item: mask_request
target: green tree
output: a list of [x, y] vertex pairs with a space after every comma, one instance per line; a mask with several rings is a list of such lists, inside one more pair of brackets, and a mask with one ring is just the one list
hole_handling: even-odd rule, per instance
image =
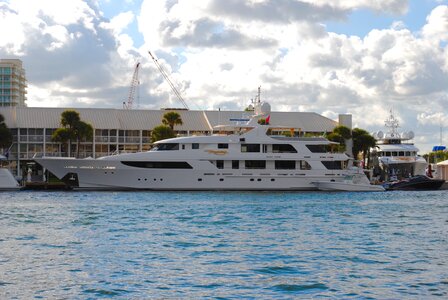
[[76, 156], [79, 157], [79, 144], [82, 139], [91, 139], [93, 135], [93, 127], [89, 124], [81, 120], [80, 116], [78, 112], [73, 110], [67, 110], [61, 113], [61, 120], [60, 122], [63, 127], [58, 129], [53, 133], [52, 137], [52, 141], [63, 143], [68, 143], [68, 156], [71, 156], [71, 146], [72, 140], [76, 140], [77, 142]]
[[9, 129], [4, 121], [5, 121], [4, 117], [0, 113], [0, 148], [5, 148], [9, 147], [12, 143], [12, 135]]
[[331, 141], [339, 143], [339, 145], [332, 145], [330, 146], [333, 152], [334, 151], [342, 152], [346, 150], [346, 140], [352, 138], [352, 134], [350, 129], [348, 127], [341, 125], [339, 125], [334, 128], [332, 132], [326, 134], [326, 138]]
[[334, 128], [332, 132], [339, 135], [345, 139], [347, 140], [348, 139], [352, 138], [352, 133], [350, 129], [350, 128], [347, 127], [342, 125], [339, 125]]
[[370, 152], [370, 149], [376, 146], [376, 141], [373, 136], [369, 134], [366, 130], [358, 128], [354, 128], [352, 132], [353, 140], [353, 154], [356, 159], [362, 151], [363, 162], [364, 161]]
[[175, 125], [182, 125], [183, 123], [183, 122], [179, 113], [172, 111], [173, 112], [168, 112], [163, 115], [162, 123], [168, 126], [173, 130]]
[[341, 152], [346, 150], [345, 139], [340, 134], [333, 132], [329, 132], [331, 133], [326, 134], [326, 138], [331, 141], [334, 142], [339, 143], [339, 145], [334, 144], [330, 145], [331, 150], [334, 152], [334, 151]]
[[82, 140], [88, 140], [92, 139], [93, 135], [93, 126], [83, 121], [78, 121], [74, 126], [74, 135], [77, 141], [77, 157], [79, 157], [79, 153], [80, 147], [79, 147], [81, 139]]
[[[52, 135], [51, 140], [58, 143], [65, 144], [70, 140], [73, 138], [72, 132], [70, 129], [63, 127], [64, 128], [59, 128], [55, 130]], [[70, 150], [67, 149], [68, 156]]]
[[151, 133], [151, 140], [153, 143], [157, 141], [175, 137], [175, 134], [173, 129], [168, 126], [164, 125], [160, 125], [155, 127], [154, 127]]

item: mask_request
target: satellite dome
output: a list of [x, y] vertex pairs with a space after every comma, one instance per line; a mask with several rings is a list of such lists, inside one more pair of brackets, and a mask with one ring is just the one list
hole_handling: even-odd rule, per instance
[[258, 103], [255, 107], [255, 113], [256, 115], [260, 115], [269, 114], [271, 111], [271, 107], [269, 103], [265, 102], [260, 102], [262, 103]]
[[261, 113], [263, 114], [267, 114], [271, 112], [271, 108], [270, 104], [266, 102], [262, 102], [261, 105], [260, 110], [261, 108]]
[[379, 139], [385, 138], [384, 137], [384, 133], [382, 131], [378, 131], [376, 134]]

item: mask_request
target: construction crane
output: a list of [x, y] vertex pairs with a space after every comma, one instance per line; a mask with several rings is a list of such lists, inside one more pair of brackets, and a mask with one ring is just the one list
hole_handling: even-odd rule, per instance
[[138, 75], [140, 67], [140, 62], [137, 62], [135, 66], [133, 76], [131, 81], [130, 88], [128, 96], [127, 102], [123, 102], [123, 108], [128, 109], [132, 109], [133, 107], [134, 98], [136, 93], [138, 93], [138, 88], [139, 82]]
[[189, 108], [187, 104], [173, 83], [170, 79], [168, 75], [162, 66], [158, 61], [152, 54], [149, 50], [148, 52], [161, 74], [168, 83], [170, 86], [172, 90], [184, 107], [184, 108], [188, 110]]

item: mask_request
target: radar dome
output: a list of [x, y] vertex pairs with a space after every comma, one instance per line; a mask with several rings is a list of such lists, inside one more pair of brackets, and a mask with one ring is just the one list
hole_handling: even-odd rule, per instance
[[401, 138], [404, 139], [410, 139], [409, 134], [408, 132], [404, 132], [402, 133], [401, 134]]
[[271, 112], [271, 108], [270, 104], [266, 102], [263, 102], [258, 105], [257, 105], [255, 109], [255, 113], [258, 115], [265, 114], [269, 114]]
[[265, 102], [264, 101], [261, 105], [261, 113], [266, 114], [270, 113], [271, 111], [271, 107], [269, 103]]
[[384, 133], [382, 131], [378, 131], [376, 134], [379, 139], [385, 138], [384, 137]]
[[409, 139], [413, 139], [415, 136], [414, 132], [413, 131], [409, 131], [408, 133], [408, 137]]

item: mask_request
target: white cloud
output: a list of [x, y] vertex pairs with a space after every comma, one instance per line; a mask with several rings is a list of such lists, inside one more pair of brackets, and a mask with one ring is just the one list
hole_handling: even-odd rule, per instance
[[436, 7], [427, 18], [427, 24], [423, 27], [422, 32], [423, 36], [428, 39], [433, 40], [438, 43], [440, 41], [448, 41], [448, 6], [444, 5], [439, 5], [441, 6]]
[[[361, 0], [291, 0], [281, 1], [265, 0], [235, 1], [143, 0], [140, 11], [126, 11], [106, 20], [100, 9], [103, 1], [36, 1], [13, 0], [0, 4], [0, 56], [18, 55], [24, 61], [29, 83], [29, 104], [39, 106], [93, 106], [120, 107], [127, 94], [134, 66], [137, 60], [142, 63], [140, 73], [140, 106], [155, 108], [180, 105], [148, 56], [147, 50], [151, 50], [170, 75], [191, 108], [244, 108], [254, 96], [257, 86], [262, 85], [262, 98], [270, 102], [273, 110], [285, 110], [316, 111], [334, 119], [340, 113], [352, 113], [355, 125], [373, 131], [381, 129], [391, 106], [399, 112], [403, 127], [424, 134], [436, 125], [429, 121], [440, 112], [446, 113], [448, 88], [447, 5], [440, 5], [433, 8], [420, 32], [412, 32], [400, 21], [392, 22], [389, 29], [380, 30], [373, 28], [364, 38], [329, 32], [322, 23], [329, 21], [345, 20], [354, 10], [369, 9], [377, 14], [398, 15], [405, 14], [409, 8], [408, 0], [385, 0], [381, 1]], [[129, 28], [136, 21], [145, 44], [137, 50]]]

